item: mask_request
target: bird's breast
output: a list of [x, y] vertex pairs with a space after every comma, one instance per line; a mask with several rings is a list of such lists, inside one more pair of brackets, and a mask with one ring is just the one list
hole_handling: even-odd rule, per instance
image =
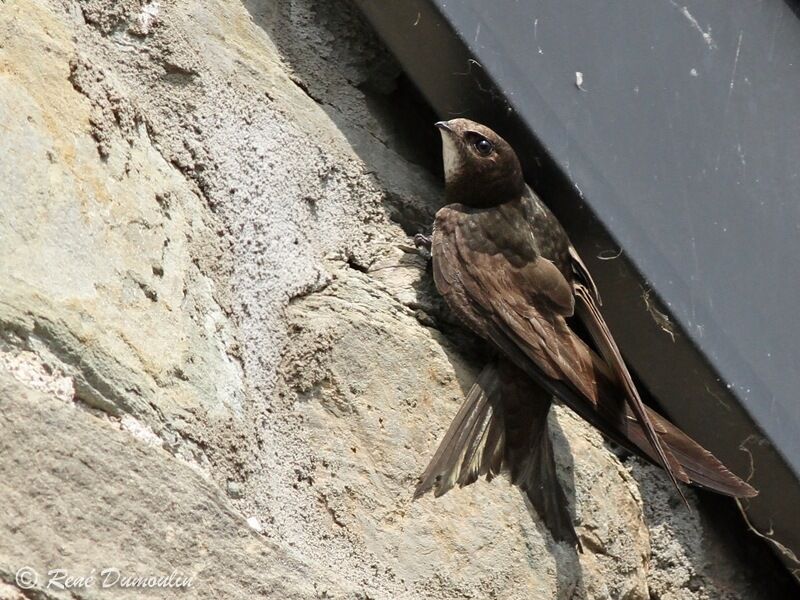
[[448, 205], [437, 213], [435, 229], [440, 230], [443, 235], [453, 236], [458, 232], [459, 243], [465, 246], [464, 250], [492, 255], [503, 254], [513, 265], [518, 267], [535, 260], [541, 256], [557, 264], [568, 261], [568, 252], [569, 242], [559, 224], [549, 212], [538, 213], [526, 201], [526, 197], [519, 200], [484, 209], [475, 209], [458, 204]]

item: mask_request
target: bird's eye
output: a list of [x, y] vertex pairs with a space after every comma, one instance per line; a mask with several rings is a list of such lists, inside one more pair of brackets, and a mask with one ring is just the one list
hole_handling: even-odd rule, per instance
[[474, 142], [474, 146], [478, 153], [483, 156], [488, 156], [492, 151], [494, 147], [490, 141], [485, 138], [480, 138]]

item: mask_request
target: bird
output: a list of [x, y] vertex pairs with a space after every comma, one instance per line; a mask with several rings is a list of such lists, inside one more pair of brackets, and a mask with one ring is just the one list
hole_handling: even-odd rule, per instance
[[420, 479], [414, 493], [415, 500], [432, 490], [437, 498], [457, 485], [463, 487], [484, 476], [487, 480], [508, 472], [511, 482], [523, 491], [553, 538], [582, 550], [557, 473], [547, 417], [555, 398], [614, 442], [663, 469], [684, 500], [681, 484], [690, 484], [736, 498], [754, 497], [758, 491], [726, 468], [717, 458], [660, 414], [644, 404], [619, 349], [601, 313], [599, 290], [561, 224], [525, 181], [520, 161], [510, 144], [487, 126], [462, 118], [435, 123], [441, 132], [446, 204], [436, 212], [432, 236], [416, 235], [414, 242], [430, 251], [434, 284], [457, 320], [489, 345], [491, 357], [481, 371]]

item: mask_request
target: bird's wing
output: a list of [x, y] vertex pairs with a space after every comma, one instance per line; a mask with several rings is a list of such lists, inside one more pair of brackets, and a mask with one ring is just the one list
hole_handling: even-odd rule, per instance
[[[471, 315], [477, 331], [493, 341], [513, 362], [533, 376], [545, 387], [556, 382], [563, 385], [549, 386], [554, 389], [566, 388], [573, 393], [558, 394], [570, 407], [604, 431], [620, 428], [620, 421], [625, 419], [625, 409], [614, 394], [601, 393], [601, 382], [617, 377], [617, 369], [612, 365], [611, 372], [568, 326], [564, 318], [573, 314], [574, 292], [572, 283], [567, 280], [554, 264], [540, 256], [528, 261], [513, 260], [505, 253], [488, 253], [473, 248], [468, 239], [471, 234], [456, 219], [446, 234], [441, 232], [434, 236], [434, 277], [441, 293], [457, 304], [459, 313]], [[677, 487], [677, 479], [689, 483], [689, 478], [675, 458], [663, 446], [634, 387], [623, 386], [624, 400], [639, 422], [658, 459]]]
[[551, 396], [536, 386], [531, 385], [528, 378], [504, 359], [487, 363], [472, 387], [433, 457], [421, 477], [414, 494], [415, 500], [432, 489], [437, 498], [457, 485], [463, 488], [483, 476], [490, 480], [503, 470], [509, 472], [512, 483], [523, 491], [555, 539], [580, 547], [568, 508], [568, 502], [557, 477], [553, 450], [549, 434], [547, 417], [551, 403]]
[[[628, 405], [640, 424], [649, 444], [654, 448], [662, 465], [669, 465], [672, 458], [669, 447], [664, 446], [650, 418], [617, 345], [597, 305], [596, 288], [594, 291], [582, 283], [577, 282], [573, 285], [576, 301], [576, 314], [584, 325], [604, 360], [610, 367], [617, 382], [622, 388]], [[675, 486], [684, 500], [683, 494], [678, 485], [678, 477], [685, 482], [688, 476], [679, 465], [677, 470], [673, 468], [666, 469]], [[573, 255], [577, 257], [577, 253], [572, 250]]]
[[[449, 224], [446, 212], [442, 217], [443, 230], [435, 231], [433, 243], [433, 271], [437, 287], [450, 305], [475, 332], [492, 342], [509, 359], [549, 393], [559, 398], [574, 411], [614, 441], [667, 470], [673, 479], [697, 484], [720, 493], [738, 497], [753, 497], [757, 492], [683, 432], [643, 404], [638, 397], [626, 392], [620, 373], [588, 347], [567, 325], [565, 317], [573, 313], [573, 287], [553, 264], [541, 258], [532, 263], [511, 262], [504, 253], [487, 254], [470, 248], [454, 218]], [[577, 287], [583, 286], [575, 306], [576, 312], [588, 313], [589, 325], [597, 329], [594, 335], [608, 330], [596, 306], [596, 296], [579, 277]], [[617, 348], [604, 349], [625, 368]], [[598, 337], [598, 347], [612, 337]]]
[[598, 306], [602, 306], [601, 298], [597, 287], [587, 267], [573, 246], [569, 246], [569, 257], [571, 262], [574, 279], [583, 284], [588, 290]]
[[635, 385], [613, 337], [598, 307], [600, 303], [599, 294], [588, 270], [575, 249], [570, 246], [569, 251], [575, 275], [574, 286], [576, 301], [575, 313], [584, 325], [603, 358], [613, 371], [616, 380], [634, 402], [628, 403], [637, 421], [635, 425], [627, 428], [627, 436], [651, 461], [656, 459], [643, 443], [645, 438], [649, 441], [648, 428], [640, 426], [648, 420], [651, 428], [658, 433], [658, 437], [667, 450], [671, 458], [676, 458], [683, 471], [693, 483], [731, 496], [748, 497], [756, 495], [755, 490], [731, 472], [709, 452], [671, 423], [643, 404], [640, 399]]

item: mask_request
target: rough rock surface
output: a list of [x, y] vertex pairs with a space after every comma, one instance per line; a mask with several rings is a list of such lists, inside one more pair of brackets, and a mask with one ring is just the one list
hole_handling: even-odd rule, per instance
[[[623, 465], [593, 430], [562, 409], [552, 417], [559, 463], [585, 553], [555, 544], [515, 490], [502, 480], [411, 503], [413, 485], [471, 382], [481, 358], [471, 339], [453, 327], [432, 289], [424, 260], [407, 250], [409, 236], [431, 220], [441, 189], [425, 164], [438, 149], [415, 131], [414, 110], [405, 110], [400, 71], [347, 2], [279, 1], [6, 0], [0, 3], [0, 277], [0, 597], [171, 596], [175, 589], [47, 589], [45, 572], [58, 567], [78, 577], [109, 566], [138, 576], [179, 573], [194, 580], [182, 594], [201, 597], [742, 599], [770, 598], [763, 581], [702, 517], [677, 504], [664, 477], [632, 460]], [[14, 575], [25, 565], [40, 573], [38, 588], [23, 592]]]

